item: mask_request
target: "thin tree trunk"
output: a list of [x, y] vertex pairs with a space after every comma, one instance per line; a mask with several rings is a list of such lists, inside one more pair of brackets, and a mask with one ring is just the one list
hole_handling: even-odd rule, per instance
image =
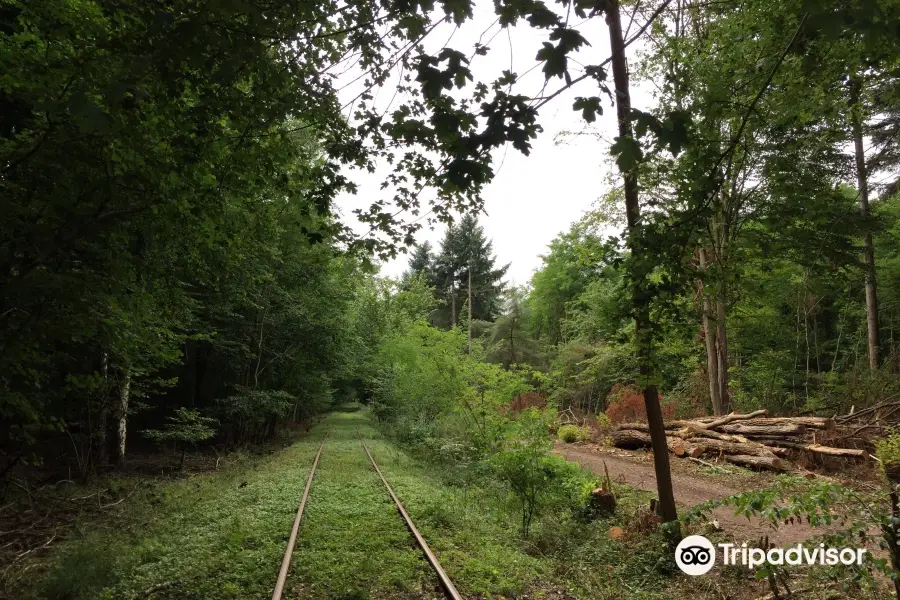
[[258, 343], [258, 350], [256, 364], [254, 372], [254, 389], [259, 389], [259, 376], [261, 371], [260, 367], [263, 350], [264, 332], [264, 327], [266, 312], [266, 308], [264, 308], [261, 315]]
[[810, 353], [810, 343], [808, 321], [808, 310], [806, 310], [806, 306], [808, 303], [808, 293], [804, 293], [804, 319], [803, 319], [806, 354], [805, 383], [805, 399], [808, 406], [809, 400], [809, 391], [810, 369], [811, 356]]
[[722, 414], [727, 414], [730, 410], [730, 397], [728, 385], [728, 351], [726, 321], [727, 317], [726, 313], [724, 297], [724, 291], [720, 291], [716, 302], [717, 318], [717, 340], [718, 378], [719, 393], [722, 409]]
[[727, 333], [727, 319], [725, 289], [725, 248], [728, 241], [728, 237], [724, 212], [724, 205], [726, 201], [722, 199], [724, 192], [717, 195], [715, 214], [713, 214], [711, 223], [714, 237], [715, 258], [721, 276], [715, 301], [716, 305], [716, 322], [717, 334], [716, 338], [718, 389], [723, 415], [730, 410], [730, 399], [728, 385], [728, 356]]
[[843, 329], [843, 317], [839, 313], [839, 331], [836, 344], [834, 356], [830, 370], [831, 373], [833, 373], [835, 369], [838, 360], [839, 352]]
[[[866, 230], [864, 238], [864, 268], [868, 342], [867, 346], [870, 371], [876, 370], [879, 363], [879, 343], [878, 308], [873, 240], [871, 230]], [[851, 84], [851, 124], [854, 141], [857, 182], [859, 190], [861, 216], [865, 219], [869, 217], [869, 202], [868, 177], [865, 158], [863, 139], [861, 97], [862, 81], [856, 77]]]
[[[648, 298], [642, 291], [645, 279], [645, 273], [638, 273], [632, 285], [632, 299], [635, 310], [635, 324], [638, 359], [649, 428], [650, 429], [659, 499], [659, 512], [663, 522], [677, 521], [677, 510], [674, 498], [664, 423], [657, 388], [652, 382], [651, 346], [652, 336]], [[610, 0], [606, 6], [607, 23], [609, 27], [612, 56], [612, 68], [615, 87], [619, 134], [622, 139], [632, 137], [630, 91], [618, 0]], [[628, 244], [635, 265], [641, 265], [643, 251], [640, 236], [640, 208], [636, 171], [622, 171], [624, 185], [626, 214], [629, 236]]]
[[[712, 326], [710, 317], [711, 303], [703, 288], [703, 280], [700, 281], [702, 300], [702, 325], [704, 333], [707, 357], [707, 367], [710, 395], [713, 411], [716, 416], [725, 415], [719, 392], [718, 358], [716, 338], [717, 330]], [[702, 271], [706, 271], [706, 250], [702, 247], [698, 253], [700, 267]]]
[[456, 319], [455, 290], [455, 286], [451, 283], [450, 295], [451, 301], [451, 328], [456, 327]]
[[107, 459], [107, 437], [109, 402], [108, 367], [108, 352], [101, 352], [101, 373], [103, 380], [103, 384], [102, 393], [99, 399], [96, 414], [97, 419], [93, 426], [93, 436], [92, 461], [95, 466], [104, 463]]
[[127, 412], [130, 398], [131, 374], [130, 370], [125, 369], [123, 373], [123, 378], [119, 390], [119, 402], [117, 415], [118, 421], [116, 434], [115, 462], [120, 463], [124, 461], [126, 448], [127, 426]]
[[470, 260], [468, 271], [468, 353], [472, 354], [472, 271], [471, 262]]

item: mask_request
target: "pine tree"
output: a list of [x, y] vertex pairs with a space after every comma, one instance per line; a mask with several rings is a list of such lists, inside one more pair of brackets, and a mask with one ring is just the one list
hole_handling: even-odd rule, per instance
[[487, 239], [475, 216], [465, 215], [458, 224], [449, 226], [441, 245], [441, 249], [435, 260], [434, 281], [441, 304], [437, 311], [435, 322], [450, 328], [468, 317], [468, 298], [471, 290], [471, 316], [472, 320], [493, 321], [501, 314], [504, 286], [503, 279], [508, 269], [508, 264], [497, 269], [491, 241]]
[[408, 266], [408, 270], [402, 275], [400, 285], [402, 289], [408, 289], [413, 279], [422, 274], [428, 283], [433, 285], [435, 282], [435, 259], [430, 242], [426, 241], [421, 244], [415, 245], [409, 259]]

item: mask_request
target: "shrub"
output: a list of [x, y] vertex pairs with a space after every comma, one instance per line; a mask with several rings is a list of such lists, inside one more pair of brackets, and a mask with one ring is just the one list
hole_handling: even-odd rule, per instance
[[181, 442], [181, 455], [179, 469], [183, 469], [187, 443], [194, 445], [198, 442], [206, 440], [212, 437], [217, 433], [215, 427], [218, 423], [215, 419], [202, 416], [198, 411], [182, 407], [177, 409], [174, 416], [167, 417], [169, 421], [164, 430], [143, 430], [143, 435], [158, 443], [164, 443], [168, 441]]
[[[624, 386], [617, 384], [610, 391], [606, 415], [613, 424], [632, 422], [641, 422], [646, 421], [646, 411], [642, 391], [634, 385]], [[663, 405], [662, 408], [664, 418], [669, 419], [673, 418], [675, 408], [673, 404]], [[659, 398], [661, 404], [664, 400], [660, 393]]]
[[595, 420], [595, 424], [598, 429], [608, 429], [611, 427], [612, 423], [610, 419], [606, 413], [601, 412], [596, 415]]
[[558, 439], [566, 443], [572, 443], [578, 441], [583, 441], [589, 439], [589, 433], [586, 428], [575, 426], [577, 425], [562, 425], [558, 431]]
[[250, 442], [262, 442], [274, 435], [277, 422], [290, 414], [299, 401], [296, 397], [284, 391], [278, 390], [256, 390], [239, 386], [235, 386], [238, 393], [217, 401], [220, 420], [230, 440], [238, 445]]
[[883, 473], [888, 481], [895, 485], [900, 483], [900, 433], [895, 432], [886, 437], [875, 442], [876, 454]]
[[529, 535], [532, 519], [541, 508], [551, 506], [576, 508], [589, 491], [593, 482], [586, 480], [578, 466], [568, 462], [563, 458], [550, 452], [552, 447], [548, 433], [548, 415], [534, 409], [526, 409], [521, 415], [507, 438], [504, 450], [494, 455], [490, 461], [496, 477], [508, 484], [521, 506], [521, 531], [524, 538]]

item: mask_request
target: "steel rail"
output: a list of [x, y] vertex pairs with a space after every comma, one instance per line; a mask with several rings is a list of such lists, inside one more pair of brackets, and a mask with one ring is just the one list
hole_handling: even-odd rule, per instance
[[327, 440], [330, 433], [329, 427], [319, 446], [312, 466], [308, 475], [305, 487], [293, 524], [293, 526], [272, 597], [272, 600], [281, 600], [283, 591], [290, 565], [292, 555], [296, 542], [298, 536], [299, 528], [307, 501], [312, 481], [317, 469], [317, 467], [324, 445]]
[[417, 529], [398, 498], [384, 476], [365, 443], [361, 433], [357, 426], [357, 431], [362, 446], [369, 458], [373, 466], [393, 500], [406, 525], [415, 538], [419, 546], [425, 554], [428, 561], [437, 574], [443, 589], [452, 600], [463, 600], [463, 599], [441, 566], [436, 557], [421, 534]]

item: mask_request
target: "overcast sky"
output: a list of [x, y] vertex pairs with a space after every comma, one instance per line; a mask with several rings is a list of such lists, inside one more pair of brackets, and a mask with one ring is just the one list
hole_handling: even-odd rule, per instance
[[[562, 94], [541, 110], [539, 122], [545, 131], [534, 141], [532, 153], [526, 157], [511, 147], [494, 153], [495, 178], [484, 190], [485, 212], [479, 219], [493, 245], [499, 264], [510, 263], [507, 281], [519, 285], [528, 283], [550, 241], [577, 220], [608, 190], [612, 165], [607, 151], [616, 130], [615, 111], [608, 99], [604, 99], [604, 113], [588, 130], [579, 113], [571, 109], [574, 97], [597, 95], [595, 84], [586, 80], [567, 93]], [[535, 56], [547, 32], [530, 29], [526, 23], [510, 29], [509, 36], [496, 25], [492, 1], [481, 0], [476, 8], [475, 19], [457, 30], [448, 23], [431, 35], [431, 49], [446, 44], [469, 55], [479, 39], [491, 49], [487, 56], [477, 56], [470, 66], [476, 81], [491, 81], [512, 64], [512, 70], [521, 75], [535, 64]], [[355, 196], [346, 194], [338, 198], [338, 207], [345, 220], [357, 223], [357, 232], [364, 233], [369, 229], [355, 221], [352, 210], [366, 207], [387, 192], [380, 190], [384, 173], [369, 174], [349, 172], [360, 189]], [[582, 64], [597, 63], [609, 56], [608, 32], [602, 18], [597, 18], [578, 28], [592, 45], [574, 56]], [[537, 67], [519, 81], [515, 89], [530, 95], [538, 93], [545, 80]], [[382, 275], [399, 276], [407, 267], [408, 255], [402, 255], [382, 266]], [[437, 224], [419, 231], [417, 242], [428, 240], [437, 248], [445, 227]], [[632, 103], [637, 109], [652, 107], [652, 95], [640, 85], [632, 94]], [[392, 98], [393, 87], [390, 83], [376, 96], [384, 108]], [[359, 87], [351, 86], [341, 92], [348, 100], [358, 93]], [[629, 48], [629, 58], [642, 49], [638, 41]], [[547, 87], [551, 91], [562, 84], [556, 78]], [[575, 77], [581, 72], [578, 65], [569, 63]], [[631, 26], [631, 36], [638, 28], [641, 22]], [[623, 15], [623, 28], [629, 20]], [[591, 135], [576, 135], [586, 131]]]

